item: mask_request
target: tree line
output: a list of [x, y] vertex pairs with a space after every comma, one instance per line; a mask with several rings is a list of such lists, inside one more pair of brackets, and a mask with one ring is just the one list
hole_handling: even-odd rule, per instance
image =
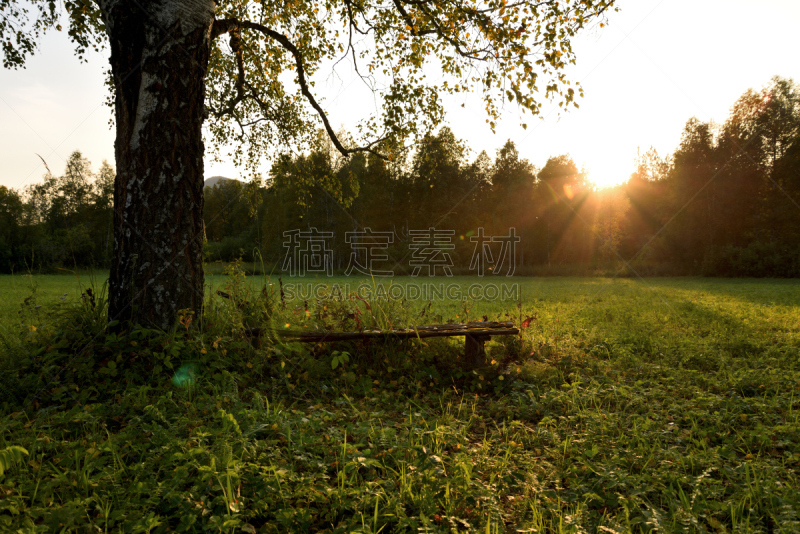
[[[353, 249], [346, 241], [347, 232], [384, 232], [394, 236], [386, 251], [395, 274], [409, 273], [409, 245], [412, 231], [431, 228], [452, 231], [452, 250], [447, 251], [457, 272], [470, 272], [479, 227], [488, 235], [507, 235], [512, 227], [520, 240], [513, 255], [517, 273], [587, 273], [627, 268], [630, 274], [700, 274], [724, 276], [800, 276], [800, 88], [791, 80], [776, 77], [761, 91], [749, 90], [737, 100], [724, 124], [714, 124], [691, 118], [684, 128], [679, 146], [672, 155], [664, 158], [651, 149], [638, 157], [635, 171], [622, 186], [598, 190], [568, 154], [549, 158], [541, 168], [520, 157], [516, 144], [509, 140], [491, 159], [484, 151], [470, 161], [464, 144], [447, 127], [426, 136], [413, 153], [390, 161], [366, 152], [343, 157], [322, 133], [311, 152], [278, 156], [267, 180], [223, 181], [205, 190], [205, 257], [206, 261], [262, 260], [279, 272], [287, 252], [285, 230], [316, 228], [334, 233], [330, 243], [335, 269], [346, 269]], [[17, 192], [0, 186], [0, 269], [4, 271], [109, 264], [112, 247], [113, 170], [106, 162], [95, 175], [86, 160], [75, 151], [61, 177], [46, 176], [44, 182]]]
[[51, 270], [62, 268], [101, 266], [106, 268], [110, 262], [113, 246], [113, 199], [115, 172], [112, 166], [104, 161], [98, 171], [94, 172], [90, 163], [78, 150], [68, 157], [63, 176], [55, 176], [48, 172], [41, 183], [32, 184], [19, 191], [0, 185], [0, 273]]

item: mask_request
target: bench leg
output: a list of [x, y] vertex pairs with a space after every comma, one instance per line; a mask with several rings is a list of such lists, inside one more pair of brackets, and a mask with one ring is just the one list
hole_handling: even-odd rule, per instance
[[490, 339], [490, 336], [484, 336], [467, 334], [465, 337], [465, 355], [466, 365], [470, 368], [480, 367], [486, 364], [486, 357], [484, 344], [486, 340]]

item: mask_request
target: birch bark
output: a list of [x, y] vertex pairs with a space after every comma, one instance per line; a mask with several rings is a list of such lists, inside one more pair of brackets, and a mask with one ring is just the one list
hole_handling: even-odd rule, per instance
[[109, 318], [122, 326], [135, 323], [166, 330], [172, 327], [180, 310], [186, 309], [199, 313], [203, 304], [203, 154], [202, 125], [205, 114], [205, 79], [211, 47], [211, 35], [215, 3], [211, 0], [100, 0], [100, 5], [110, 43], [112, 75], [116, 90], [116, 133], [115, 150], [117, 169], [114, 196], [114, 250], [109, 283]]

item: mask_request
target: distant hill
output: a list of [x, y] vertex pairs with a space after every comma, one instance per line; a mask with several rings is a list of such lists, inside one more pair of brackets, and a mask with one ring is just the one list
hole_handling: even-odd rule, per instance
[[216, 185], [221, 182], [230, 181], [236, 179], [233, 179], [221, 176], [214, 176], [209, 178], [204, 181], [204, 187], [212, 187]]

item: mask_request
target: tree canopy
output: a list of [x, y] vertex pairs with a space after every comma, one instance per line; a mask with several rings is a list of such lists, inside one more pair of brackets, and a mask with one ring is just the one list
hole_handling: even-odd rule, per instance
[[[604, 15], [613, 8], [614, 0], [517, 1], [367, 0], [288, 1], [240, 0], [218, 2], [214, 5], [213, 44], [206, 75], [207, 126], [216, 155], [223, 144], [237, 163], [254, 169], [263, 153], [271, 148], [310, 142], [320, 123], [342, 154], [371, 150], [389, 158], [405, 142], [416, 140], [439, 124], [444, 117], [443, 95], [480, 92], [485, 106], [486, 120], [493, 130], [506, 102], [514, 102], [533, 115], [540, 113], [542, 101], [537, 92], [565, 107], [578, 105], [575, 99], [583, 93], [579, 84], [568, 79], [564, 68], [576, 60], [571, 41], [588, 24], [604, 25]], [[0, 0], [3, 14], [0, 25], [5, 67], [23, 67], [26, 57], [35, 52], [37, 39], [47, 30], [66, 30], [81, 58], [87, 49], [106, 47], [108, 24], [102, 9], [110, 9], [111, 2], [82, 0], [59, 3], [49, 0]], [[361, 81], [375, 93], [379, 112], [359, 124], [351, 139], [345, 139], [332, 128], [315, 87], [317, 74], [342, 62], [351, 63]], [[163, 9], [182, 9], [188, 14], [200, 2], [165, 1]], [[141, 9], [156, 18], [159, 9], [144, 1]], [[176, 28], [162, 27], [165, 41]]]

